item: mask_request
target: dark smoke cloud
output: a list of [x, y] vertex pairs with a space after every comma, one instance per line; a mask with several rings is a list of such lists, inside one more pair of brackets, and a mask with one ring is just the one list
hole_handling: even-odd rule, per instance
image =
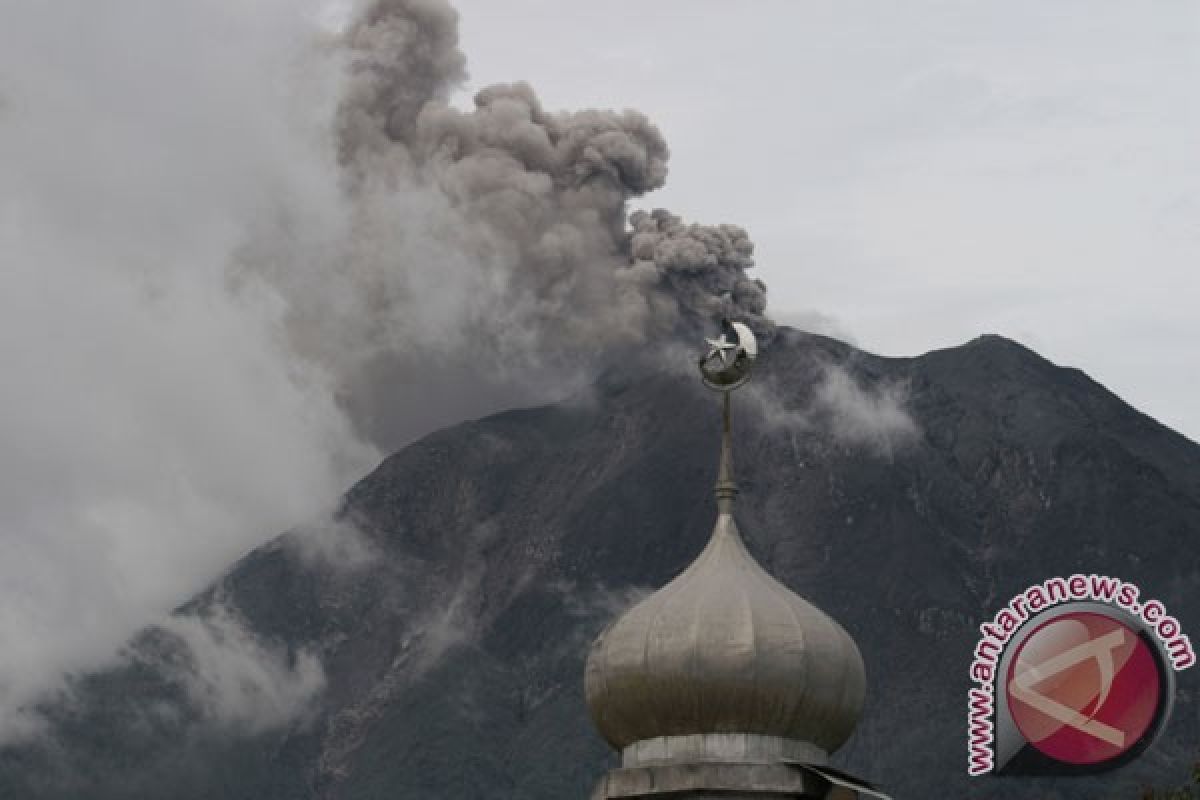
[[[637, 110], [548, 112], [528, 83], [492, 85], [478, 92], [467, 111], [451, 106], [448, 99], [467, 77], [454, 10], [442, 0], [374, 0], [361, 9], [344, 33], [348, 76], [334, 127], [343, 191], [350, 208], [344, 239], [328, 247], [328, 260], [250, 247], [242, 264], [247, 273], [265, 276], [287, 301], [289, 332], [298, 351], [324, 365], [335, 377], [354, 421], [373, 441], [389, 448], [434, 425], [518, 402], [544, 399], [585, 377], [614, 353], [711, 325], [722, 315], [743, 320], [765, 333], [765, 287], [745, 272], [753, 266], [753, 246], [745, 231], [733, 225], [687, 225], [665, 210], [629, 215], [630, 201], [664, 185], [669, 150], [659, 130]], [[422, 412], [399, 400], [405, 394], [423, 399]], [[331, 316], [330, 297], [342, 303]]]
[[[215, 578], [237, 556], [334, 505], [337, 495], [388, 451], [440, 425], [565, 394], [614, 361], [647, 351], [691, 370], [695, 329], [728, 315], [769, 333], [763, 285], [749, 277], [754, 246], [739, 227], [688, 225], [666, 211], [628, 213], [632, 202], [664, 184], [669, 153], [660, 131], [637, 111], [548, 112], [523, 82], [485, 88], [465, 110], [450, 103], [466, 76], [454, 11], [442, 0], [370, 0], [347, 22], [330, 23], [327, 0], [221, 0], [177, 6], [126, 0], [18, 4], [0, 32], [0, 245], [6, 272], [0, 305], [0, 346], [9, 379], [0, 404], [0, 691], [0, 741], [36, 729], [35, 700], [67, 671], [82, 672], [114, 659], [118, 644]], [[232, 645], [206, 659], [202, 695], [256, 673], [277, 690], [251, 716], [273, 725], [320, 690], [319, 664], [290, 675], [248, 638], [200, 623], [178, 630], [202, 656], [210, 639]], [[351, 531], [320, 525], [297, 542], [305, 558], [352, 568], [374, 556]]]

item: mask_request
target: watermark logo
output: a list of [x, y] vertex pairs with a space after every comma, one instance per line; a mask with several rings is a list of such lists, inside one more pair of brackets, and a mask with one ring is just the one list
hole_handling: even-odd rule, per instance
[[1011, 719], [1026, 742], [1050, 758], [1069, 764], [1097, 764], [1116, 759], [1135, 747], [1152, 727], [1165, 691], [1153, 647], [1125, 623], [1106, 614], [1084, 611], [1069, 611], [1037, 627], [1021, 644], [1010, 664], [1005, 687]]
[[1053, 578], [1020, 592], [989, 623], [984, 623], [971, 665], [972, 686], [968, 696], [969, 773], [976, 776], [990, 773], [1066, 775], [1100, 772], [1125, 764], [1150, 746], [1168, 720], [1174, 693], [1174, 672], [1192, 666], [1196, 659], [1189, 639], [1159, 601], [1140, 602], [1141, 592], [1135, 585], [1107, 576], [1075, 575], [1068, 578]]

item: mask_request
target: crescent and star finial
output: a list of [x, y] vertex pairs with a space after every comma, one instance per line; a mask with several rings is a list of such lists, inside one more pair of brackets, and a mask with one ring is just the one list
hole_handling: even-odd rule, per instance
[[709, 388], [719, 391], [728, 392], [741, 386], [749, 379], [752, 366], [757, 357], [757, 343], [753, 333], [744, 323], [723, 320], [721, 334], [716, 338], [705, 338], [710, 350], [698, 361], [703, 381]]
[[734, 499], [738, 490], [733, 474], [730, 398], [731, 392], [746, 383], [750, 377], [751, 370], [757, 357], [757, 343], [752, 331], [742, 323], [723, 320], [721, 335], [716, 339], [705, 338], [710, 350], [698, 361], [703, 383], [710, 388], [722, 392], [722, 427], [721, 446], [716, 492], [719, 514], [732, 514]]

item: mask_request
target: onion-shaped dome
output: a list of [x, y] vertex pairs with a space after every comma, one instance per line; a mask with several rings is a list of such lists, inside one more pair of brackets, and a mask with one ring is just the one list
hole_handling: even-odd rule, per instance
[[606, 740], [617, 749], [655, 737], [710, 733], [754, 733], [809, 742], [829, 754], [850, 736], [862, 710], [866, 682], [862, 658], [853, 640], [835, 621], [771, 577], [747, 552], [731, 514], [720, 515], [708, 546], [685, 571], [659, 591], [641, 601], [602, 632], [591, 648], [586, 667], [586, 694], [593, 721]]
[[[595, 725], [611, 745], [626, 752], [626, 764], [637, 763], [642, 752], [693, 752], [742, 748], [748, 758], [751, 747], [775, 760], [782, 758], [821, 759], [847, 741], [861, 714], [865, 690], [864, 664], [855, 642], [836, 622], [773, 578], [748, 554], [731, 512], [737, 489], [733, 479], [728, 390], [706, 374], [706, 384], [723, 391], [724, 425], [717, 490], [718, 518], [710, 541], [697, 559], [672, 581], [628, 610], [599, 635], [588, 654], [585, 682], [587, 702]], [[733, 346], [722, 336], [707, 358], [719, 368], [728, 362], [721, 350]], [[740, 734], [733, 745], [722, 734]]]

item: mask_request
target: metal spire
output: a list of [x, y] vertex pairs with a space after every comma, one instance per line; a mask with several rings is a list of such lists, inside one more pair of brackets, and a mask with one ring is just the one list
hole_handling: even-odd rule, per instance
[[751, 369], [757, 357], [757, 343], [751, 330], [745, 324], [723, 320], [721, 336], [716, 339], [705, 339], [711, 349], [698, 361], [702, 379], [706, 386], [722, 393], [722, 431], [720, 456], [717, 481], [715, 489], [719, 515], [732, 514], [733, 502], [738, 492], [733, 471], [731, 421], [731, 392], [741, 386], [749, 379]]

